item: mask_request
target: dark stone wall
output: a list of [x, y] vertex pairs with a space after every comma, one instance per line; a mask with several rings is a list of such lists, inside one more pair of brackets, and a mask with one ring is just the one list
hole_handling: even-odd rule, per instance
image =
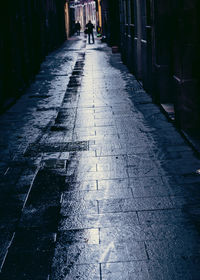
[[69, 11], [69, 20], [70, 28], [69, 28], [70, 30], [69, 35], [72, 36], [75, 32], [75, 10], [74, 8], [70, 8]]
[[200, 10], [200, 4], [198, 0], [180, 0], [173, 4], [176, 16], [173, 45], [173, 76], [174, 86], [176, 94], [175, 99], [175, 106], [177, 122], [180, 127], [184, 127], [188, 131], [194, 134], [200, 134], [200, 72], [199, 68], [200, 62], [200, 34], [199, 30], [200, 22], [199, 14]]
[[172, 60], [172, 37], [174, 26], [174, 17], [172, 8], [171, 4], [171, 0], [167, 0], [163, 2], [162, 0], [154, 0], [152, 3], [152, 7], [153, 11], [152, 16], [152, 32], [153, 54], [153, 70], [155, 74], [154, 79], [155, 101], [162, 103], [170, 103], [173, 101], [172, 86], [172, 64], [171, 66]]
[[119, 1], [113, 0], [101, 0], [102, 18], [102, 35], [105, 36], [106, 36], [107, 43], [111, 46], [119, 46], [120, 42], [120, 27], [119, 8]]
[[18, 0], [14, 1], [6, 1], [4, 8], [1, 8], [0, 15], [0, 105], [1, 109], [14, 100], [20, 95], [39, 69], [42, 62], [47, 54], [62, 43], [66, 37], [64, 17], [64, 0]]
[[200, 55], [200, 43], [199, 20], [200, 4], [198, 0], [176, 0], [119, 0], [120, 8], [120, 26], [121, 40], [120, 44], [121, 48], [122, 58], [129, 68], [143, 84], [145, 89], [152, 95], [153, 99], [156, 103], [169, 103], [174, 104], [177, 125], [181, 128], [191, 133], [200, 134], [200, 73], [199, 69]]

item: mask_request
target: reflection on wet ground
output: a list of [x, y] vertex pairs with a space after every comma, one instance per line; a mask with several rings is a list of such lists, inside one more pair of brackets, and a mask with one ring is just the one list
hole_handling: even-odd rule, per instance
[[110, 48], [98, 41], [93, 45], [87, 45], [84, 37], [79, 38], [74, 37], [61, 48], [50, 55], [42, 66], [41, 71], [35, 81], [25, 95], [6, 113], [0, 117], [1, 145], [1, 176], [0, 235], [1, 239], [0, 250], [1, 279], [8, 280], [16, 279], [91, 280], [139, 280], [143, 279], [160, 280], [199, 280], [200, 270], [199, 232], [200, 226], [200, 206], [199, 197], [200, 177], [196, 171], [200, 166], [200, 161], [173, 126], [165, 117], [136, 80], [122, 63], [119, 54], [112, 54]]

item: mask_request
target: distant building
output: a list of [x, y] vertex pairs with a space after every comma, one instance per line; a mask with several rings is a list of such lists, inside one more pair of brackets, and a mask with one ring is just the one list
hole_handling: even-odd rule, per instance
[[73, 3], [75, 14], [75, 21], [79, 21], [81, 25], [82, 29], [82, 32], [85, 28], [85, 26], [89, 20], [96, 26], [96, 2], [93, 0], [74, 0]]

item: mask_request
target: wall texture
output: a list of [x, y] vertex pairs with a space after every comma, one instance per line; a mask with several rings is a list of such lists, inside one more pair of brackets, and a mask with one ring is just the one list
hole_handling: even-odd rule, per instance
[[20, 95], [39, 69], [41, 63], [44, 59], [46, 54], [61, 44], [66, 38], [65, 24], [64, 5], [66, 1], [62, 0], [18, 0], [14, 1], [6, 1], [5, 6], [0, 12], [0, 104], [1, 108], [13, 100]]
[[102, 35], [106, 37], [106, 39], [107, 43], [111, 46], [119, 45], [120, 43], [120, 27], [119, 8], [119, 1], [113, 0], [101, 0], [100, 5], [101, 3], [101, 7], [102, 27]]
[[199, 69], [200, 55], [200, 33], [198, 27], [200, 26], [199, 21], [200, 4], [198, 0], [133, 0], [119, 0], [120, 6], [120, 16], [121, 51], [123, 60], [138, 79], [142, 81], [144, 87], [152, 96], [155, 102], [163, 104], [169, 104], [173, 105], [175, 112], [176, 122], [179, 127], [193, 134], [200, 134], [200, 73]]

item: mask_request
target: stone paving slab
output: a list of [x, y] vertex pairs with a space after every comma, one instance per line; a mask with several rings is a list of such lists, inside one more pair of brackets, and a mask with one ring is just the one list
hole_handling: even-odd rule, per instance
[[200, 161], [175, 128], [166, 118], [144, 90], [140, 84], [121, 61], [120, 54], [112, 54], [111, 49], [97, 40], [94, 45], [86, 45], [86, 37], [73, 37], [60, 48], [47, 57], [35, 81], [17, 103], [4, 114], [0, 116], [0, 158], [0, 204], [0, 279], [5, 280], [19, 279], [23, 280], [71, 280], [75, 279], [86, 280], [144, 280], [199, 280], [200, 270], [199, 239], [200, 225], [200, 178], [196, 171], [200, 166]]

